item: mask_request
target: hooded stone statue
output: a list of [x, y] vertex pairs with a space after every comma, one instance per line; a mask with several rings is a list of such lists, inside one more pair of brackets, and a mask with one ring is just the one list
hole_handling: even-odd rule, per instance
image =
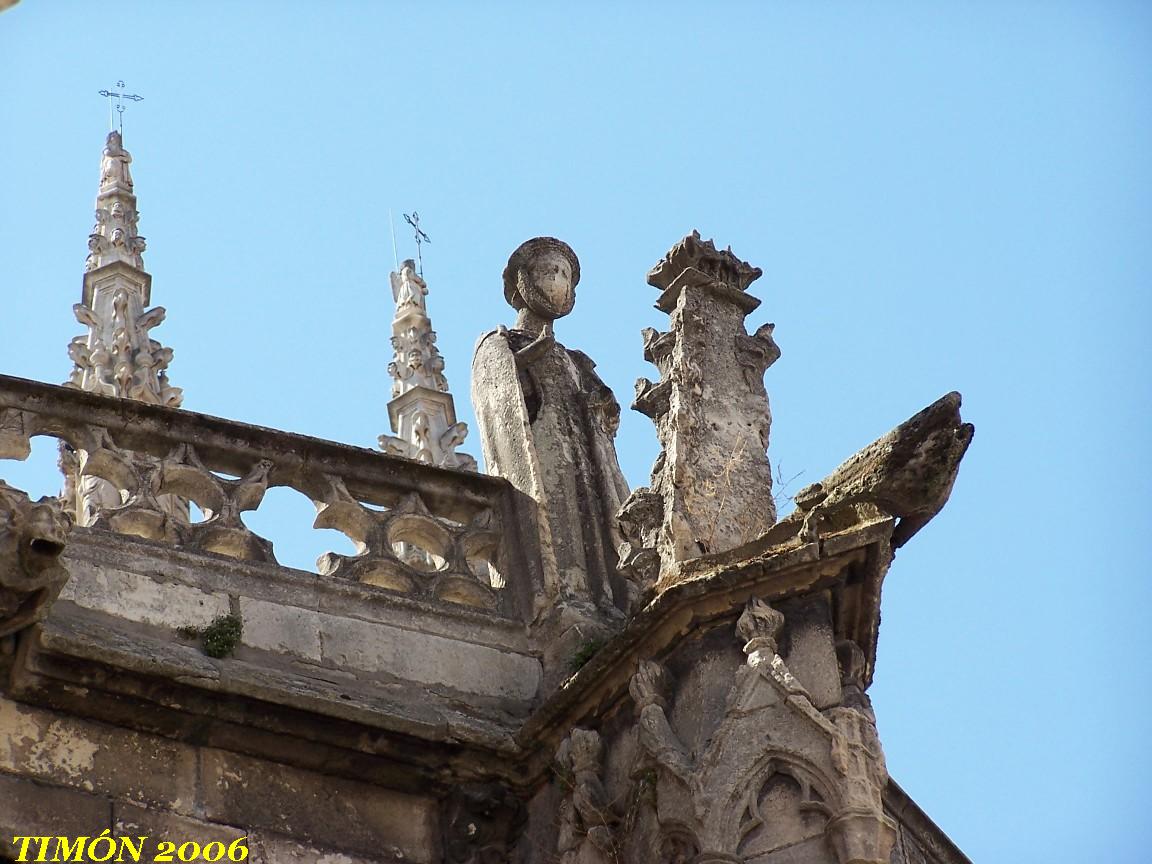
[[628, 601], [628, 584], [616, 571], [618, 536], [613, 517], [629, 493], [613, 447], [621, 409], [612, 393], [596, 373], [593, 361], [584, 352], [569, 350], [555, 340], [552, 323], [572, 310], [581, 269], [576, 255], [566, 243], [548, 236], [526, 241], [512, 253], [503, 275], [505, 300], [519, 313], [513, 327], [493, 330], [480, 337], [473, 360], [472, 393], [488, 473], [506, 478], [538, 503], [546, 600], [586, 612], [592, 618], [617, 617]]

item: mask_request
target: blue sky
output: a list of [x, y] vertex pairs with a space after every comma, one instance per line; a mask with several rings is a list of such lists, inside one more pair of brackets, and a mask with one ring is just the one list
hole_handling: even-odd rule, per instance
[[[1152, 838], [1148, 692], [1149, 526], [1149, 278], [1152, 13], [1140, 3], [529, 3], [24, 3], [0, 16], [0, 156], [7, 204], [0, 215], [1, 372], [53, 382], [64, 381], [95, 194], [108, 106], [95, 92], [119, 79], [146, 98], [125, 115], [154, 298], [170, 315], [154, 335], [176, 351], [170, 374], [190, 409], [372, 447], [387, 426], [392, 208], [402, 257], [415, 253], [399, 214], [418, 209], [433, 243], [424, 248], [429, 304], [460, 414], [471, 423], [467, 371], [477, 335], [514, 317], [501, 299], [500, 274], [509, 253], [527, 237], [552, 233], [575, 247], [583, 270], [575, 312], [556, 327], [559, 339], [590, 354], [626, 409], [637, 377], [655, 371], [641, 360], [640, 328], [665, 325], [644, 273], [692, 227], [764, 269], [751, 326], [774, 320], [783, 358], [765, 376], [774, 416], [770, 457], [799, 488], [948, 390], [960, 390], [977, 431], [948, 508], [899, 554], [886, 583], [874, 701], [891, 773], [976, 862], [1144, 862]], [[312, 505], [282, 489], [249, 523], [275, 540], [280, 559], [303, 567], [341, 539], [310, 529]], [[617, 447], [631, 484], [642, 485], [658, 448], [649, 420], [625, 409]], [[56, 491], [47, 441], [27, 466], [0, 465], [0, 476], [39, 493]]]

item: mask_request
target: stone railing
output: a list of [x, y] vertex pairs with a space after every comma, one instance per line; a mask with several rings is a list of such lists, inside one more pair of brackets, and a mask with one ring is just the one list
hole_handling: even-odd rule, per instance
[[[540, 571], [535, 542], [521, 526], [533, 524], [529, 504], [504, 480], [474, 473], [436, 468], [374, 451], [178, 410], [0, 375], [0, 459], [27, 459], [32, 436], [43, 435], [63, 441], [65, 462], [71, 463], [81, 524], [198, 552], [219, 554], [248, 561], [275, 564], [271, 543], [249, 530], [240, 514], [258, 509], [269, 486], [288, 486], [308, 496], [318, 509], [314, 527], [340, 530], [355, 543], [357, 555], [325, 554], [317, 564], [321, 576], [353, 580], [418, 598], [489, 610], [511, 617], [528, 616]], [[187, 519], [185, 501], [194, 502], [206, 518], [199, 522]]]

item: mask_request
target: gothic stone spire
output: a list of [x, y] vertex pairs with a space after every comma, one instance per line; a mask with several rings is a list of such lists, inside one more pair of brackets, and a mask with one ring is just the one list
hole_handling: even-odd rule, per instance
[[390, 273], [390, 279], [395, 306], [392, 342], [395, 354], [387, 369], [393, 380], [392, 399], [387, 406], [393, 435], [380, 435], [379, 444], [387, 453], [442, 467], [476, 470], [476, 461], [470, 456], [454, 452], [467, 436], [467, 425], [456, 420], [454, 401], [443, 373], [444, 361], [435, 344], [436, 336], [426, 310], [427, 283], [416, 271], [414, 262], [410, 259], [403, 262], [398, 273]]
[[148, 336], [149, 331], [163, 321], [166, 311], [161, 307], [146, 309], [150, 301], [151, 276], [143, 270], [144, 238], [137, 234], [138, 213], [130, 167], [131, 155], [124, 149], [120, 132], [111, 131], [102, 155], [95, 228], [90, 236], [83, 283], [82, 302], [73, 307], [78, 321], [88, 327], [88, 333], [72, 340], [68, 353], [76, 365], [68, 384], [79, 389], [173, 407], [180, 406], [181, 390], [168, 385], [166, 370], [173, 352]]
[[[71, 341], [67, 350], [75, 365], [66, 386], [113, 397], [127, 398], [163, 406], [178, 407], [182, 400], [181, 389], [169, 386], [166, 370], [173, 352], [148, 336], [150, 331], [165, 319], [163, 307], [146, 308], [150, 302], [151, 277], [143, 268], [144, 239], [137, 234], [138, 213], [130, 168], [131, 156], [124, 148], [120, 131], [111, 131], [102, 156], [95, 225], [89, 239], [81, 301], [72, 307], [77, 320], [89, 330]], [[65, 475], [64, 501], [80, 525], [92, 525], [101, 511], [120, 506], [123, 495], [109, 482], [86, 472], [88, 453], [64, 448], [61, 453], [61, 467]], [[179, 521], [187, 522], [188, 504], [172, 495], [162, 495], [159, 500], [166, 513]]]

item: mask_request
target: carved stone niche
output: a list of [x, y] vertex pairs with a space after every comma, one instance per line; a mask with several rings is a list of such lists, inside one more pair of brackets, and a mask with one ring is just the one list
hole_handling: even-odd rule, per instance
[[57, 499], [45, 498], [33, 503], [26, 494], [0, 481], [0, 637], [11, 635], [43, 619], [68, 579], [68, 572], [59, 562], [71, 526], [71, 519], [65, 515]]
[[892, 823], [884, 814], [880, 795], [888, 779], [870, 712], [839, 706], [822, 714], [778, 654], [777, 640], [784, 620], [780, 612], [759, 599], [751, 600], [735, 628], [747, 659], [733, 678], [724, 714], [716, 728], [694, 748], [687, 747], [666, 712], [676, 685], [666, 668], [652, 661], [641, 662], [629, 688], [636, 710], [635, 736], [642, 754], [633, 776], [653, 775], [659, 839], [651, 847], [662, 862], [690, 861], [694, 864], [777, 864], [784, 861], [808, 864], [881, 864], [887, 862], [894, 837]]

